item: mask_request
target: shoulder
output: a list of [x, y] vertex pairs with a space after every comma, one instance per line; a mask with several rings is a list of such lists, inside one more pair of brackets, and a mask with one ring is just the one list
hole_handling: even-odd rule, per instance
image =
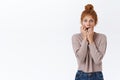
[[95, 32], [97, 38], [98, 37], [100, 39], [107, 39], [107, 36], [105, 34], [101, 33], [99, 33]]
[[72, 39], [81, 39], [82, 37], [81, 33], [76, 33], [72, 35]]
[[72, 35], [72, 37], [76, 37], [80, 36], [80, 33], [76, 33]]

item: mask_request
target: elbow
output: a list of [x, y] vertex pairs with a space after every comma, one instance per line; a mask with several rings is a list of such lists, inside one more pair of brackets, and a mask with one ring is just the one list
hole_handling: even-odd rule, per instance
[[101, 60], [94, 60], [95, 65], [96, 64], [100, 64], [101, 62]]
[[97, 58], [94, 60], [95, 65], [96, 64], [100, 64], [102, 60], [102, 56]]
[[76, 54], [76, 58], [79, 58], [77, 59], [81, 62], [79, 63], [84, 63], [85, 61], [85, 60], [84, 56], [83, 56]]

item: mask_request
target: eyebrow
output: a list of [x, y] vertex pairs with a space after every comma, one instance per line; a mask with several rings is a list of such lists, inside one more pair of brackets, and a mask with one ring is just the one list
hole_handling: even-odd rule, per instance
[[[94, 19], [90, 19], [89, 21], [94, 21]], [[85, 22], [87, 19], [84, 19]]]
[[92, 19], [90, 19], [90, 21], [95, 21]]

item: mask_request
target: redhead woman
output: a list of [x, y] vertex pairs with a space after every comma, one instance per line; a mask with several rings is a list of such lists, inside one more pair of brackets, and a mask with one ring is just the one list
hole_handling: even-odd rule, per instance
[[107, 39], [105, 34], [96, 32], [95, 33], [94, 28], [96, 25], [98, 20], [97, 15], [92, 4], [88, 4], [85, 6], [85, 10], [82, 12], [80, 20], [81, 25], [80, 29], [80, 33], [77, 33], [73, 34], [72, 39], [72, 44], [73, 50], [75, 54], [76, 59], [78, 64], [78, 68], [76, 73], [75, 80], [104, 80], [104, 78], [102, 70], [102, 60], [105, 54], [107, 45]]

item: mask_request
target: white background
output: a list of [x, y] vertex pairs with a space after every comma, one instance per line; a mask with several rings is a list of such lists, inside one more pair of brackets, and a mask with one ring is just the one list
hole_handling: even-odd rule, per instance
[[99, 21], [95, 28], [95, 31], [98, 32], [106, 34], [108, 43], [107, 48], [107, 50], [103, 60], [103, 71], [105, 80], [119, 80], [120, 62], [119, 64], [120, 58], [120, 51], [119, 46], [120, 36], [119, 38], [120, 30], [120, 4], [119, 0], [94, 0], [96, 1], [90, 0], [54, 0], [1, 0], [0, 3], [0, 80], [74, 80], [77, 68], [77, 62], [72, 48], [71, 37], [74, 33], [79, 33], [80, 25], [80, 15], [83, 10], [84, 10], [84, 6], [88, 3], [89, 3], [93, 4], [96, 11], [97, 12]]

